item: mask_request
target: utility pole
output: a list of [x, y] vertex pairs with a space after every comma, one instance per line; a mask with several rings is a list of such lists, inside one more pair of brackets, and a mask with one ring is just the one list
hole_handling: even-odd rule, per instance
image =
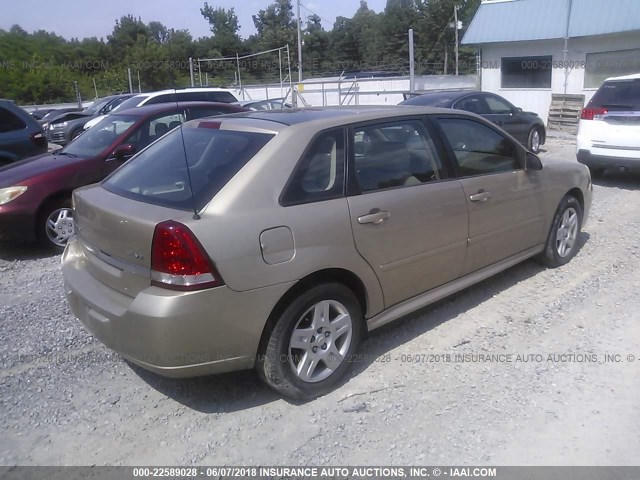
[[138, 85], [139, 93], [141, 93], [141, 82], [139, 70], [137, 72], [138, 81]]
[[129, 68], [127, 69], [128, 73], [128, 77], [129, 87], [130, 92], [128, 93], [133, 93], [132, 79], [131, 74], [131, 68]]
[[409, 29], [408, 36], [409, 34], [409, 57], [410, 79], [410, 93], [414, 93], [415, 90], [414, 79], [415, 70], [414, 65], [414, 38], [413, 33], [414, 33], [413, 29]]
[[297, 0], [297, 35], [298, 57], [298, 83], [302, 82], [302, 45], [301, 30], [300, 7], [300, 0]]
[[191, 57], [189, 57], [189, 61], [190, 77], [191, 87], [194, 87], [195, 85], [194, 75], [193, 66], [193, 58]]
[[454, 7], [454, 19], [455, 41], [455, 75], [458, 76], [459, 74], [459, 60], [458, 41], [459, 43], [458, 36], [458, 19], [457, 12], [460, 6], [456, 5]]

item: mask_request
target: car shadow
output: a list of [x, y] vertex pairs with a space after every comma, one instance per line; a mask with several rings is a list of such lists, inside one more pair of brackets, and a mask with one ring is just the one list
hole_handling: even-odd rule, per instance
[[250, 370], [190, 378], [173, 378], [163, 377], [140, 367], [130, 362], [126, 361], [133, 371], [145, 382], [153, 388], [179, 403], [187, 407], [203, 413], [228, 413], [267, 404], [276, 400], [280, 399], [279, 395], [262, 382], [254, 370]]
[[[544, 267], [532, 260], [528, 260], [464, 290], [382, 327], [370, 333], [361, 346], [358, 358], [364, 360], [353, 363], [350, 372], [336, 388], [339, 388], [352, 378], [361, 374], [381, 356], [490, 299], [497, 294], [520, 282], [528, 279], [543, 271]], [[127, 362], [133, 371], [147, 384], [183, 405], [203, 413], [228, 413], [267, 404], [282, 398], [262, 382], [254, 370], [183, 379], [176, 379], [163, 377]], [[589, 238], [589, 233], [582, 232], [579, 239], [578, 254]], [[293, 406], [303, 405], [309, 402], [283, 399]]]
[[36, 244], [32, 244], [4, 241], [0, 241], [0, 260], [8, 261], [25, 260], [33, 260], [58, 256], [60, 255], [60, 253], [47, 249], [43, 248]]
[[592, 181], [594, 185], [617, 188], [631, 191], [636, 190], [640, 190], [640, 173], [630, 172], [621, 172], [614, 170], [605, 170], [605, 172], [596, 176], [592, 176]]

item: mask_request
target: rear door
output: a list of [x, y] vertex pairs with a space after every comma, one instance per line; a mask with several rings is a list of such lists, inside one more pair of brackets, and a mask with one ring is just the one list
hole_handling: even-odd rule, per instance
[[376, 272], [384, 292], [385, 306], [390, 306], [457, 278], [461, 273], [466, 247], [468, 216], [464, 193], [459, 182], [450, 176], [432, 135], [421, 120], [413, 118], [358, 126], [350, 129], [349, 188], [348, 202], [355, 243], [358, 251]]
[[464, 269], [465, 275], [509, 257], [541, 243], [544, 237], [541, 198], [541, 187], [537, 172], [526, 172], [523, 167], [524, 159], [522, 149], [499, 131], [473, 118], [457, 116], [441, 116], [436, 121], [447, 143], [466, 197], [469, 213], [469, 241]]

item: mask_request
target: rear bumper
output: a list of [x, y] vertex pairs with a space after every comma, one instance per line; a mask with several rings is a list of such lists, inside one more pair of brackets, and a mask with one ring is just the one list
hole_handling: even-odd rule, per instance
[[243, 292], [236, 292], [226, 286], [194, 292], [178, 292], [150, 286], [142, 290], [133, 298], [112, 289], [93, 277], [83, 265], [86, 260], [78, 240], [72, 240], [63, 254], [62, 267], [65, 283], [65, 292], [73, 313], [102, 343], [143, 368], [164, 376], [186, 377], [253, 368], [262, 332], [270, 312], [291, 284], [284, 284]]
[[638, 157], [636, 158], [615, 156], [615, 154], [609, 155], [595, 155], [587, 150], [578, 150], [577, 157], [578, 162], [583, 164], [593, 169], [622, 169], [632, 171], [640, 171], [640, 152], [638, 152]]

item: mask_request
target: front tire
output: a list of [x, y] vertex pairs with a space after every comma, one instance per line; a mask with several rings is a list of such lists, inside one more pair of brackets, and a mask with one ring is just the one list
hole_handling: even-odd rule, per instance
[[528, 136], [527, 147], [531, 152], [537, 154], [540, 152], [540, 148], [542, 141], [542, 135], [539, 127], [533, 127], [530, 131]]
[[40, 244], [45, 248], [58, 252], [62, 252], [68, 241], [74, 234], [74, 225], [72, 205], [69, 198], [64, 200], [51, 202], [45, 205], [38, 217], [37, 222], [37, 237]]
[[539, 262], [549, 267], [553, 268], [561, 266], [567, 263], [574, 257], [577, 252], [577, 248], [578, 238], [581, 230], [583, 213], [579, 201], [574, 197], [567, 194], [561, 201], [555, 213], [550, 232], [544, 250], [537, 258]]
[[359, 301], [350, 289], [339, 283], [321, 284], [306, 291], [293, 300], [280, 316], [271, 332], [263, 353], [259, 355], [256, 367], [260, 376], [272, 388], [284, 396], [300, 400], [312, 399], [327, 393], [337, 385], [349, 369], [353, 354], [357, 351], [362, 335], [364, 319]]

